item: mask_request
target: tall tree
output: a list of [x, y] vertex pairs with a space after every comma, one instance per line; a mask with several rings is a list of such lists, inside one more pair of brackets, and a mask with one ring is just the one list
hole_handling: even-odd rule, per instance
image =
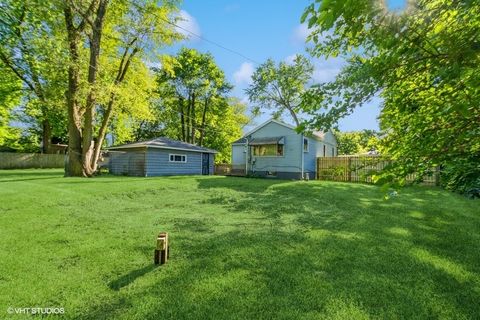
[[252, 83], [246, 90], [249, 100], [254, 103], [257, 103], [259, 108], [272, 109], [274, 118], [280, 117], [285, 111], [289, 114], [297, 126], [301, 123], [297, 115], [301, 112], [301, 97], [306, 90], [313, 73], [313, 66], [309, 60], [301, 55], [296, 55], [292, 63], [280, 62], [277, 66], [274, 61], [270, 59], [256, 69], [252, 77]]
[[[334, 82], [318, 87], [310, 92], [305, 104], [322, 106], [311, 110], [313, 118], [307, 123], [314, 127], [327, 127], [377, 93], [384, 99], [380, 117], [381, 127], [386, 134], [383, 140], [383, 152], [389, 154], [396, 161], [392, 172], [399, 179], [412, 172], [418, 172], [420, 177], [436, 166], [442, 167], [445, 175], [443, 181], [448, 187], [462, 191], [475, 187], [480, 188], [480, 110], [478, 106], [480, 102], [480, 56], [479, 52], [480, 4], [479, 0], [467, 1], [425, 0], [409, 1], [409, 6], [402, 12], [391, 13], [383, 1], [330, 0], [311, 4], [306, 10], [302, 19], [307, 22], [312, 31], [309, 38], [314, 44], [312, 54], [319, 56], [344, 55], [348, 60], [348, 64]], [[320, 36], [328, 31], [329, 37]]]
[[51, 121], [64, 117], [63, 106], [62, 102], [64, 98], [66, 75], [66, 65], [58, 62], [66, 57], [66, 52], [62, 43], [60, 17], [60, 12], [55, 9], [55, 3], [32, 0], [19, 1], [5, 0], [0, 5], [0, 63], [4, 66], [1, 76], [3, 82], [14, 76], [23, 83], [22, 99], [31, 118], [35, 120], [37, 125], [41, 128], [43, 152], [48, 153], [53, 134], [62, 135], [64, 129], [62, 125], [63, 121]]
[[367, 129], [360, 131], [354, 131], [346, 132], [334, 131], [338, 144], [338, 153], [341, 155], [351, 155], [372, 152], [377, 152], [380, 147], [380, 134], [373, 130], [367, 130]]
[[[175, 32], [171, 21], [176, 8], [173, 1], [158, 2], [153, 0], [135, 1], [117, 1], [111, 3], [107, 0], [95, 0], [79, 2], [69, 0], [64, 2], [63, 8], [69, 48], [69, 58], [67, 104], [69, 123], [69, 160], [65, 175], [72, 176], [91, 176], [97, 170], [97, 163], [116, 103], [120, 93], [119, 88], [124, 82], [134, 62], [139, 60], [141, 55], [155, 54], [157, 49], [179, 37]], [[116, 66], [116, 71], [102, 76], [102, 72], [109, 69], [101, 64], [102, 57], [108, 58], [109, 64]], [[86, 41], [89, 50], [84, 50], [82, 46]], [[84, 103], [79, 102], [85, 91]], [[102, 99], [101, 94], [107, 92], [106, 98]]]
[[233, 88], [226, 80], [224, 73], [216, 64], [213, 58], [210, 54], [203, 54], [193, 49], [182, 48], [176, 56], [165, 56], [162, 62], [162, 68], [158, 70], [159, 94], [164, 97], [163, 101], [166, 105], [168, 104], [176, 106], [179, 117], [179, 125], [181, 128], [179, 139], [183, 141], [195, 144], [198, 137], [198, 143], [202, 145], [205, 137], [207, 118], [209, 114], [215, 112], [212, 108], [216, 99], [224, 97]]
[[0, 81], [0, 146], [4, 146], [13, 139], [17, 138], [18, 134], [10, 125], [12, 109], [19, 103], [22, 93], [22, 82], [14, 75], [10, 71], [7, 67], [0, 63], [0, 73], [2, 76], [2, 81]]

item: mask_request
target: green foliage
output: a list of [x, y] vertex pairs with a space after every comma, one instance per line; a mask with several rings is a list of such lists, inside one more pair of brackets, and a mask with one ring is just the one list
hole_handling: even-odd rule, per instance
[[251, 102], [257, 104], [258, 110], [264, 109], [271, 110], [273, 118], [280, 118], [286, 111], [292, 118], [298, 127], [300, 123], [298, 117], [298, 113], [303, 112], [300, 104], [302, 96], [307, 89], [307, 85], [311, 78], [313, 71], [313, 66], [309, 60], [301, 55], [296, 55], [292, 63], [280, 62], [277, 66], [271, 58], [256, 69], [252, 77], [252, 84], [245, 90]]
[[162, 68], [157, 71], [158, 78], [157, 82], [158, 86], [156, 100], [154, 104], [154, 120], [140, 122], [136, 138], [150, 138], [157, 137], [162, 135], [211, 148], [220, 152], [216, 157], [216, 162], [229, 162], [231, 151], [231, 143], [240, 137], [243, 128], [250, 120], [245, 116], [246, 106], [236, 99], [227, 98], [226, 94], [231, 90], [232, 86], [228, 83], [222, 70], [218, 67], [210, 54], [201, 53], [193, 49], [182, 48], [176, 56], [164, 56], [162, 60]]
[[15, 106], [19, 104], [21, 95], [21, 84], [20, 80], [10, 73], [10, 71], [0, 61], [0, 74], [2, 78], [0, 82], [0, 147], [8, 147], [11, 141], [18, 137], [18, 132], [10, 126], [10, 121], [12, 118], [12, 111]]
[[441, 179], [441, 183], [446, 189], [460, 192], [470, 197], [480, 197], [480, 157], [478, 156], [473, 159], [460, 159], [451, 162], [442, 170]]
[[[480, 89], [480, 62], [478, 32], [480, 25], [480, 1], [471, 1], [421, 0], [409, 3], [409, 7], [403, 12], [390, 13], [381, 1], [349, 1], [331, 0], [307, 7], [303, 18], [313, 29], [309, 39], [315, 44], [312, 50], [313, 55], [322, 56], [342, 54], [349, 62], [334, 82], [316, 86], [307, 96], [305, 103], [322, 106], [310, 112], [312, 118], [305, 126], [330, 127], [340, 118], [351, 113], [354, 108], [364, 103], [378, 93], [384, 100], [380, 118], [381, 129], [385, 134], [382, 140], [380, 151], [391, 156], [395, 163], [390, 173], [399, 179], [416, 171], [420, 177], [439, 165], [447, 172], [455, 171], [472, 184], [470, 188], [479, 187], [477, 178], [469, 179], [471, 175], [478, 176], [477, 166], [480, 149]], [[445, 181], [445, 185], [457, 190], [458, 183]], [[452, 175], [447, 173], [443, 178], [448, 180]], [[327, 31], [328, 37], [319, 37]]]
[[337, 140], [338, 146], [338, 151], [339, 155], [345, 155], [364, 154], [370, 152], [375, 152], [379, 149], [380, 141], [380, 134], [373, 130], [366, 130], [358, 131], [345, 132], [335, 131], [334, 133]]
[[58, 9], [56, 1], [48, 2], [33, 0], [17, 1], [7, 0], [2, 2], [0, 13], [0, 63], [2, 71], [0, 75], [0, 82], [7, 84], [20, 85], [20, 91], [14, 93], [17, 97], [16, 106], [22, 101], [21, 116], [22, 120], [26, 121], [18, 131], [23, 131], [22, 136], [33, 134], [38, 135], [33, 140], [42, 141], [42, 137], [50, 141], [53, 136], [64, 141], [66, 134], [66, 115], [64, 104], [66, 85], [66, 63], [59, 63], [59, 61], [66, 61], [66, 52], [63, 40], [63, 27], [62, 12]]

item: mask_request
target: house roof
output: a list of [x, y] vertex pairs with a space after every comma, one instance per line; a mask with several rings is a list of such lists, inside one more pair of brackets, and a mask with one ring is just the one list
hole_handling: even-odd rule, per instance
[[[232, 144], [244, 144], [248, 141], [246, 137], [265, 126], [272, 122], [280, 125], [290, 129], [295, 130], [295, 127], [291, 125], [285, 123], [272, 118], [261, 124], [252, 130], [247, 133], [241, 138], [233, 142]], [[311, 133], [311, 136], [318, 139], [323, 140], [325, 135], [325, 132], [319, 131], [315, 131]]]
[[284, 137], [266, 137], [264, 138], [256, 138], [252, 139], [249, 143], [249, 145], [257, 145], [276, 144], [284, 144]]
[[160, 137], [155, 139], [116, 146], [107, 148], [107, 150], [117, 150], [135, 148], [143, 148], [141, 147], [150, 148], [167, 149], [176, 150], [196, 152], [213, 153], [219, 153], [215, 150], [211, 149], [172, 139], [165, 137]]
[[247, 140], [245, 137], [243, 137], [233, 142], [232, 144], [245, 144]]

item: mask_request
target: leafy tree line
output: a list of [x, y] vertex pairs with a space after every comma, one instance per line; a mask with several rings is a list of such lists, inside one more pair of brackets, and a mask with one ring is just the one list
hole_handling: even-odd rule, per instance
[[192, 49], [182, 48], [176, 56], [164, 56], [161, 61], [162, 68], [156, 69], [157, 79], [155, 108], [154, 110], [155, 116], [153, 121], [142, 121], [136, 132], [136, 139], [150, 138], [160, 135], [167, 135], [182, 141], [212, 148], [219, 151], [216, 157], [217, 162], [230, 162], [231, 143], [242, 135], [242, 128], [249, 123], [250, 119], [246, 116], [246, 106], [237, 99], [226, 96], [234, 88], [227, 81], [223, 71], [218, 67], [210, 54], [204, 54]]
[[323, 112], [312, 109], [310, 120], [306, 122], [306, 126], [327, 127], [378, 93], [384, 100], [380, 116], [381, 130], [386, 133], [382, 140], [382, 153], [389, 154], [396, 163], [383, 177], [387, 181], [392, 178], [401, 184], [406, 175], [413, 172], [427, 174], [435, 167], [442, 167], [442, 182], [446, 188], [468, 193], [480, 188], [480, 86], [480, 41], [478, 32], [480, 25], [480, 2], [475, 0], [469, 1], [425, 0], [408, 1], [408, 7], [402, 12], [390, 12], [383, 1], [326, 0], [313, 3], [306, 9], [302, 18], [312, 31], [308, 39], [313, 43], [312, 54], [319, 57], [342, 55], [347, 58], [347, 65], [333, 82], [320, 85], [314, 88], [306, 101], [311, 105], [320, 105]]
[[341, 132], [336, 130], [334, 133], [337, 140], [338, 146], [338, 155], [345, 155], [366, 154], [368, 153], [372, 154], [376, 154], [379, 152], [381, 143], [381, 134], [373, 130], [366, 130], [359, 131]]
[[[108, 135], [117, 143], [129, 142], [142, 137], [152, 137], [154, 133], [167, 134], [192, 143], [199, 143], [213, 148], [219, 147], [222, 155], [228, 153], [228, 147], [215, 140], [222, 135], [229, 142], [239, 137], [245, 108], [226, 97], [232, 87], [225, 81], [223, 73], [215, 64], [211, 56], [185, 49], [196, 59], [165, 57], [161, 69], [153, 72], [147, 65], [156, 60], [164, 48], [183, 37], [175, 31], [174, 23], [178, 18], [177, 1], [129, 0], [49, 1], [27, 0], [23, 1], [5, 0], [0, 5], [0, 68], [1, 72], [0, 99], [0, 145], [29, 150], [23, 142], [30, 139], [35, 147], [41, 140], [43, 152], [49, 152], [52, 139], [68, 143], [68, 162], [65, 174], [69, 176], [92, 176], [96, 171], [99, 157]], [[188, 68], [197, 73], [184, 73], [183, 77], [190, 92], [182, 101], [174, 90], [174, 82], [182, 78], [181, 71]], [[9, 126], [13, 119], [27, 124], [28, 128], [21, 129]], [[181, 135], [174, 132], [177, 117], [181, 118]], [[38, 133], [42, 138], [24, 139], [28, 132]]]

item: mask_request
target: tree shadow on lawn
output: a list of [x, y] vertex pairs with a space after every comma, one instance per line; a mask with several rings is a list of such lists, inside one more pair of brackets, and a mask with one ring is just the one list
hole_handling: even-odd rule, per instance
[[[446, 211], [431, 202], [442, 199], [442, 193], [424, 194], [421, 189], [403, 192], [395, 201], [384, 201], [378, 188], [371, 186], [325, 183], [293, 183], [286, 181], [262, 181], [253, 185], [234, 183], [220, 179], [198, 179], [199, 187], [209, 193], [209, 203], [224, 206], [231, 215], [223, 224], [228, 225], [245, 223], [245, 216], [255, 219], [246, 229], [230, 231], [214, 228], [209, 230], [192, 228], [180, 221], [171, 258], [166, 266], [140, 274], [145, 277], [144, 286], [131, 287], [132, 281], [119, 281], [123, 285], [112, 288], [117, 294], [105, 303], [94, 306], [83, 315], [85, 319], [110, 317], [145, 319], [168, 318], [235, 319], [252, 318], [261, 319], [284, 318], [366, 318], [370, 317], [426, 319], [431, 318], [474, 318], [480, 314], [480, 273], [477, 254], [480, 249], [478, 234], [479, 217], [468, 213]], [[233, 197], [232, 192], [242, 192], [242, 197]], [[448, 196], [450, 201], [456, 201], [455, 197]]]
[[12, 179], [0, 179], [0, 183], [5, 183], [22, 182], [27, 181], [42, 180], [46, 180], [57, 179], [60, 177], [41, 177], [43, 178], [37, 177], [39, 178], [30, 178]]
[[0, 183], [16, 182], [21, 181], [37, 180], [52, 179], [57, 179], [63, 177], [62, 174], [53, 170], [45, 170], [39, 169], [37, 170], [24, 170], [26, 171], [20, 170], [0, 170]]
[[[392, 251], [384, 247], [372, 247], [369, 239], [347, 239], [333, 233], [320, 239], [314, 239], [304, 234], [294, 234], [275, 227], [252, 235], [246, 235], [236, 232], [190, 240], [179, 244], [180, 251], [184, 245], [189, 251], [185, 257], [173, 257], [167, 265], [148, 274], [153, 283], [141, 288], [133, 288], [123, 291], [130, 282], [119, 290], [120, 295], [104, 304], [95, 307], [83, 314], [84, 319], [118, 318], [139, 319], [176, 318], [181, 319], [242, 319], [249, 318], [263, 319], [282, 318], [286, 319], [329, 317], [352, 318], [367, 317], [424, 319], [431, 318], [474, 318], [480, 310], [477, 303], [479, 296], [478, 288], [473, 281], [459, 282], [457, 278], [430, 264], [420, 261], [407, 250]], [[387, 241], [397, 241], [393, 237]]]

